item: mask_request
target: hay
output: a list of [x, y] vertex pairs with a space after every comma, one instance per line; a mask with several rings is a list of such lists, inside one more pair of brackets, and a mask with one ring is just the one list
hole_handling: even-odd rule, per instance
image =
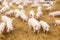
[[[34, 30], [29, 30], [28, 25], [28, 23], [26, 22], [22, 22], [22, 19], [18, 18], [14, 19], [14, 22], [13, 21], [14, 25], [14, 29], [13, 33], [9, 34], [10, 35], [5, 35], [4, 37], [4, 35], [0, 37], [0, 40], [60, 40], [60, 26], [54, 27], [54, 25], [53, 24], [55, 19], [60, 19], [59, 17], [54, 18], [49, 16], [48, 15], [49, 11], [47, 11], [43, 10], [43, 14], [44, 13], [41, 18], [41, 19], [38, 20], [43, 20], [47, 22], [48, 22], [48, 23], [50, 26], [50, 33], [49, 34], [45, 33], [42, 31], [41, 30], [39, 34], [36, 34], [32, 31]], [[29, 6], [25, 8], [24, 8], [26, 12], [26, 15], [29, 16], [29, 11], [33, 9], [36, 15], [37, 9], [35, 8], [30, 8], [30, 6]], [[13, 5], [11, 9], [16, 9], [17, 7], [18, 6]], [[4, 14], [0, 14], [0, 23], [1, 21], [1, 16]], [[15, 16], [13, 17], [14, 18], [15, 18]], [[45, 9], [44, 7], [43, 9]], [[11, 18], [12, 18], [12, 17], [11, 17]]]
[[56, 11], [60, 11], [60, 0], [55, 0], [53, 5], [50, 11], [51, 12]]
[[[51, 27], [50, 32], [49, 34], [45, 33], [42, 31], [41, 30], [39, 34], [36, 34], [32, 31], [34, 30], [29, 30], [27, 22], [21, 22], [23, 21], [19, 18], [14, 19], [14, 23], [13, 21], [14, 25], [14, 30], [12, 34], [6, 35], [4, 38], [4, 35], [1, 39], [0, 37], [0, 40], [2, 39], [3, 40], [59, 40], [60, 38], [60, 26], [56, 27], [55, 27], [52, 25], [55, 18], [56, 20], [56, 18], [49, 17], [48, 14], [50, 12], [46, 11], [43, 10], [44, 15], [42, 15], [41, 19], [38, 20], [43, 20], [47, 22], [49, 22], [47, 23], [51, 26], [50, 29]], [[30, 8], [30, 7], [29, 5], [26, 9], [25, 7], [26, 15], [29, 16], [29, 11], [33, 9], [36, 14], [37, 9], [35, 8]], [[14, 7], [16, 6], [12, 7], [14, 9], [17, 7]], [[1, 18], [2, 14], [0, 14], [1, 15], [0, 18]], [[57, 19], [59, 19], [58, 17]], [[11, 16], [11, 18], [12, 18], [12, 17]], [[14, 18], [15, 18], [15, 17], [14, 16]], [[1, 20], [2, 19], [0, 19], [0, 20]]]

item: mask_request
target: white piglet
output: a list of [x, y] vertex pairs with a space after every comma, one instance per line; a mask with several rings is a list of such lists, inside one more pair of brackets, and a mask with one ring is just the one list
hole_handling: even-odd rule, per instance
[[4, 29], [6, 26], [5, 22], [2, 22], [0, 25], [0, 34], [3, 33]]
[[15, 9], [14, 12], [15, 17], [18, 17], [16, 18], [20, 17], [20, 10], [19, 9]]
[[21, 12], [20, 17], [22, 20], [23, 18], [23, 22], [26, 21], [28, 21], [28, 19], [27, 15], [23, 12]]
[[38, 11], [36, 15], [36, 17], [37, 19], [41, 17], [43, 13], [42, 11]]
[[8, 33], [12, 31], [13, 31], [13, 24], [12, 20], [7, 20], [6, 25], [7, 23], [7, 31]]
[[52, 6], [48, 7], [47, 6], [46, 10], [50, 10]]
[[35, 15], [33, 10], [31, 10], [30, 13], [30, 17], [34, 17]]
[[42, 10], [42, 6], [38, 6], [37, 9], [37, 11], [41, 11]]
[[21, 5], [18, 5], [18, 8], [22, 10], [23, 9], [25, 8]]
[[5, 12], [11, 8], [7, 5], [5, 5], [0, 11], [1, 12]]
[[34, 32], [35, 32], [39, 33], [40, 29], [40, 27], [39, 23], [36, 19], [32, 17], [33, 18], [29, 18], [28, 23], [30, 29], [33, 28]]
[[35, 8], [41, 5], [39, 4], [33, 4], [29, 7], [34, 8]]
[[15, 12], [13, 10], [9, 10], [9, 11], [4, 14], [6, 15], [10, 15], [10, 16]]
[[10, 18], [6, 16], [2, 16], [2, 21], [6, 23], [7, 27], [7, 31], [8, 33], [13, 30], [13, 19]]
[[1, 17], [1, 19], [4, 23], [5, 22], [8, 20], [8, 17], [4, 15]]
[[60, 11], [57, 11], [49, 13], [49, 16], [56, 17], [54, 16], [59, 16], [60, 15]]
[[42, 21], [40, 21], [40, 24], [43, 29], [44, 32], [48, 32], [50, 27], [47, 23], [48, 22]]
[[43, 13], [42, 11], [42, 7], [40, 6], [38, 6], [37, 11], [36, 17], [37, 19], [41, 17]]
[[59, 26], [60, 24], [60, 20], [55, 20], [55, 25], [53, 26]]

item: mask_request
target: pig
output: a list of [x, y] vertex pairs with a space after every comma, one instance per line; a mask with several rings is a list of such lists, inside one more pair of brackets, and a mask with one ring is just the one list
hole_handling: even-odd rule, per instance
[[41, 27], [42, 27], [44, 32], [48, 32], [50, 29], [50, 27], [47, 22], [43, 21], [42, 19], [40, 22]]
[[29, 29], [32, 29], [33, 27], [34, 32], [40, 33], [38, 32], [40, 32], [40, 28], [41, 28], [38, 21], [34, 18], [32, 17], [33, 18], [29, 18], [28, 23]]
[[49, 16], [52, 16], [54, 19], [55, 16], [59, 16], [60, 15], [60, 11], [55, 11], [50, 13], [49, 12]]

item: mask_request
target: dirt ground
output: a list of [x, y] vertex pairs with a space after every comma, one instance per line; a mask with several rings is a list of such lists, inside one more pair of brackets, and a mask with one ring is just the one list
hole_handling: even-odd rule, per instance
[[[41, 18], [40, 17], [39, 21], [42, 20], [46, 21], [50, 26], [50, 32], [49, 33], [45, 33], [42, 31], [41, 30], [39, 34], [34, 33], [33, 30], [29, 30], [27, 22], [23, 22], [22, 19], [18, 18], [17, 18], [14, 17], [16, 16], [11, 15], [13, 16], [10, 18], [14, 18], [16, 19], [14, 19], [14, 23], [13, 21], [14, 25], [14, 28], [13, 33], [5, 35], [1, 35], [0, 40], [60, 40], [60, 26], [55, 27], [54, 24], [54, 20], [56, 19], [60, 19], [60, 17], [57, 17], [53, 18], [49, 16], [48, 17], [49, 11], [45, 11], [44, 7], [43, 9], [43, 14]], [[29, 6], [25, 8], [26, 14], [28, 17], [29, 15], [29, 11], [32, 9], [35, 11], [36, 14], [37, 10], [36, 8], [29, 8], [31, 7]], [[0, 24], [1, 22], [1, 17], [3, 14], [1, 12], [0, 17]], [[14, 9], [18, 7], [14, 6], [11, 8]]]

